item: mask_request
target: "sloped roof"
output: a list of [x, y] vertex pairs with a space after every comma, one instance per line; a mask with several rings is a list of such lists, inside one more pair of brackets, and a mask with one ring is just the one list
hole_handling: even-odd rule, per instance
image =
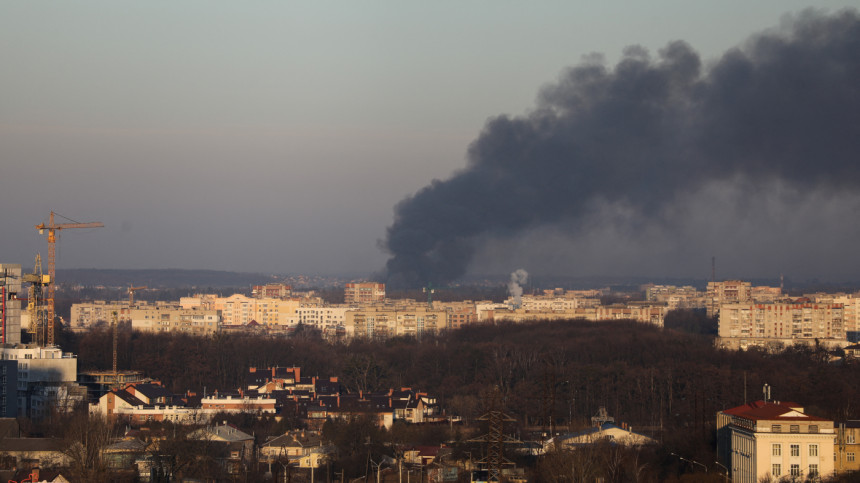
[[764, 420], [808, 421], [827, 421], [826, 419], [804, 414], [800, 405], [790, 402], [773, 402], [758, 401], [722, 411], [727, 414], [755, 421]]
[[135, 384], [133, 388], [145, 396], [150, 399], [164, 398], [171, 399], [173, 398], [173, 394], [162, 386], [157, 384], [145, 383]]
[[128, 404], [132, 406], [143, 406], [147, 404], [135, 396], [124, 390], [117, 390], [112, 392], [115, 396]]
[[3, 438], [0, 442], [0, 452], [60, 452], [65, 447], [61, 440], [53, 438]]
[[196, 431], [192, 434], [194, 439], [207, 439], [209, 438], [229, 442], [245, 441], [254, 439], [252, 436], [240, 430], [236, 427], [230, 424], [221, 424], [223, 425], [209, 427]]

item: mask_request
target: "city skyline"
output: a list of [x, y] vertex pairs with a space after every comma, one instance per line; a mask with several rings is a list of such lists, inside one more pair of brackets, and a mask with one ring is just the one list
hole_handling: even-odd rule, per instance
[[[695, 6], [666, 1], [619, 10], [610, 6], [457, 4], [387, 6], [380, 3], [334, 7], [308, 4], [241, 6], [226, 2], [119, 6], [107, 2], [3, 4], [0, 8], [0, 60], [9, 67], [0, 76], [5, 93], [0, 110], [0, 202], [4, 207], [0, 245], [3, 262], [29, 265], [37, 252], [47, 257], [47, 243], [32, 226], [47, 220], [50, 210], [82, 222], [101, 221], [106, 228], [64, 233], [58, 245], [58, 268], [194, 268], [271, 273], [371, 273], [381, 271], [388, 257], [377, 245], [393, 222], [393, 207], [435, 179], [450, 180], [468, 166], [467, 150], [488, 128], [485, 122], [503, 114], [519, 120], [538, 109], [534, 100], [592, 52], [603, 52], [607, 68], [614, 69], [628, 45], [641, 45], [654, 59], [671, 41], [682, 40], [700, 56], [705, 71], [751, 35], [780, 26], [782, 14], [800, 15], [805, 2], [724, 3], [719, 6]], [[758, 184], [749, 179], [723, 178], [674, 203], [671, 214], [685, 222], [637, 224], [635, 213], [614, 205], [576, 231], [553, 223], [479, 236], [469, 272], [506, 274], [522, 267], [534, 274], [708, 277], [712, 255], [726, 277], [779, 277], [853, 280], [860, 267], [852, 246], [860, 230], [850, 222], [860, 203], [850, 175], [841, 190], [801, 189], [777, 179]], [[830, 15], [855, 2], [816, 2]]]

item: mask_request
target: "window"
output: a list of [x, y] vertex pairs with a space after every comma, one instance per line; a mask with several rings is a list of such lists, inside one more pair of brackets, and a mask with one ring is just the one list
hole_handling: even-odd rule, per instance
[[772, 427], [772, 432], [781, 432], [781, 425], [777, 424], [773, 424]]
[[847, 455], [847, 461], [850, 462], [854, 462], [855, 460], [855, 453], [853, 452], [848, 452]]
[[781, 476], [781, 464], [773, 464], [772, 467], [772, 476], [777, 477]]
[[809, 447], [809, 456], [813, 456], [817, 457], [818, 455], [818, 445], [816, 444], [810, 444]]
[[791, 444], [790, 447], [791, 456], [800, 456], [800, 445], [798, 444]]
[[851, 434], [848, 434], [846, 438], [846, 443], [851, 444], [855, 444], [855, 436], [852, 432]]
[[818, 433], [819, 431], [818, 425], [809, 425], [808, 430], [809, 433]]
[[790, 425], [790, 433], [799, 433], [799, 425]]
[[790, 467], [790, 472], [791, 476], [800, 476], [800, 465], [798, 464], [792, 464]]
[[810, 464], [809, 467], [809, 475], [807, 475], [811, 478], [816, 478], [818, 475], [818, 465], [816, 464]]
[[772, 444], [772, 455], [775, 456], [781, 456], [781, 444]]

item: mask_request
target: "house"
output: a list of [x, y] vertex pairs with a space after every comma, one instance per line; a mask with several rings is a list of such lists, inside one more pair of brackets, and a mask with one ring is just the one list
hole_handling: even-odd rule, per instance
[[732, 481], [739, 483], [755, 483], [765, 478], [818, 478], [830, 476], [834, 471], [834, 440], [836, 436], [833, 421], [806, 414], [797, 403], [762, 400], [721, 411], [717, 415], [718, 456], [729, 469]]
[[108, 467], [113, 470], [125, 470], [134, 466], [136, 461], [144, 457], [147, 449], [147, 444], [139, 439], [134, 437], [124, 437], [107, 446], [104, 450], [105, 459]]
[[254, 451], [254, 437], [240, 430], [235, 426], [224, 421], [221, 425], [210, 426], [194, 431], [188, 435], [188, 439], [193, 440], [203, 441], [223, 451], [224, 457], [220, 458], [220, 462], [229, 474], [236, 475], [253, 459]]
[[290, 431], [283, 435], [268, 439], [260, 448], [260, 459], [271, 462], [283, 458], [287, 458], [301, 468], [320, 468], [330, 454], [334, 454], [335, 449], [332, 445], [324, 443], [321, 434], [315, 431]]
[[639, 433], [633, 432], [632, 427], [625, 424], [618, 426], [610, 422], [606, 422], [602, 424], [577, 433], [570, 433], [558, 436], [549, 440], [545, 446], [544, 450], [547, 450], [549, 445], [554, 445], [563, 448], [573, 448], [584, 445], [589, 445], [601, 443], [608, 443], [629, 446], [638, 446], [654, 444], [657, 442], [654, 439]]
[[64, 453], [65, 446], [61, 440], [52, 438], [19, 438], [7, 437], [0, 440], [0, 464], [5, 469], [12, 469], [55, 468], [67, 466], [70, 462], [69, 456]]

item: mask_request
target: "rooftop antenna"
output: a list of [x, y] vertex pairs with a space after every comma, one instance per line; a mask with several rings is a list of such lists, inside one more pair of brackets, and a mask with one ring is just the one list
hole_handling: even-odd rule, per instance
[[765, 403], [766, 403], [770, 402], [771, 396], [771, 387], [769, 384], [765, 383], [763, 387], [763, 396]]

